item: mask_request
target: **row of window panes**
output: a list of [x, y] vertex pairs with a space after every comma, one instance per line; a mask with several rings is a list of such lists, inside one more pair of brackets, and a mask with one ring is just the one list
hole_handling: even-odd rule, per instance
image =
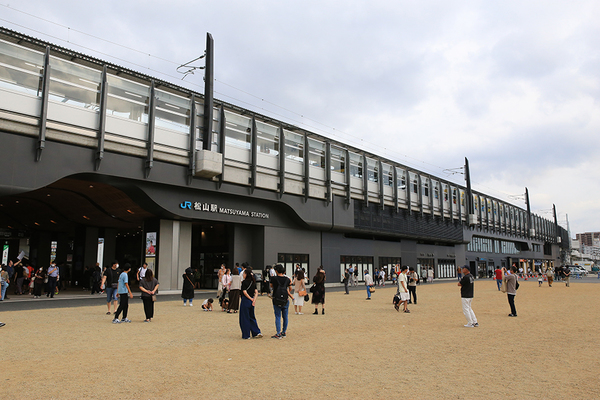
[[473, 236], [472, 240], [467, 246], [467, 251], [473, 252], [484, 253], [511, 254], [518, 254], [519, 252], [514, 242], [507, 241], [503, 240], [497, 240], [483, 237]]
[[292, 279], [294, 275], [297, 263], [303, 268], [307, 277], [308, 277], [310, 282], [311, 272], [309, 269], [309, 254], [300, 254], [278, 253], [277, 262], [282, 265], [283, 265], [286, 271], [285, 274]]
[[369, 271], [370, 275], [373, 270], [373, 262], [374, 258], [371, 256], [340, 256], [340, 272], [342, 277], [346, 268], [350, 268], [351, 266], [359, 271], [357, 275], [359, 281], [364, 281], [364, 271]]
[[[49, 97], [53, 100], [93, 110], [99, 110], [101, 75], [100, 71], [50, 56], [50, 90]], [[22, 91], [38, 96], [41, 92], [41, 74], [43, 70], [44, 54], [15, 45], [0, 40], [0, 86], [14, 90]], [[142, 84], [109, 74], [107, 78], [108, 83], [107, 114], [140, 122], [147, 123], [150, 98], [150, 86]], [[189, 133], [191, 99], [156, 89], [156, 125], [184, 133]], [[226, 111], [226, 143], [249, 150], [251, 144], [251, 136], [252, 122], [250, 118]], [[257, 121], [257, 148], [262, 154], [279, 155], [279, 138], [276, 127]], [[286, 158], [302, 162], [304, 157], [304, 136], [284, 130]], [[309, 138], [309, 164], [323, 169], [325, 165], [324, 143]], [[332, 146], [332, 171], [345, 172], [346, 164], [345, 150]], [[350, 152], [350, 175], [362, 179], [363, 171], [363, 157], [356, 153]], [[481, 213], [487, 213], [488, 217], [498, 209], [490, 200], [480, 201], [479, 196], [474, 195], [475, 210], [481, 208]], [[367, 157], [367, 179], [372, 182], [379, 182], [378, 162]], [[393, 166], [382, 164], [385, 185], [393, 186]], [[509, 220], [523, 227], [523, 216], [510, 207]], [[406, 190], [406, 176], [404, 170], [398, 170], [398, 190]], [[412, 189], [414, 194], [418, 194], [418, 182], [415, 174], [411, 174]], [[424, 183], [423, 188], [423, 196], [429, 196], [429, 183]], [[435, 198], [440, 197], [437, 183], [433, 185]], [[444, 185], [444, 201], [448, 201], [448, 185]], [[457, 201], [456, 189], [452, 189], [452, 200], [455, 205]], [[502, 221], [504, 214], [504, 207], [499, 207]], [[465, 204], [461, 192], [461, 205]]]
[[452, 278], [456, 277], [456, 261], [453, 259], [439, 259], [437, 268], [438, 272], [437, 277], [440, 278]]

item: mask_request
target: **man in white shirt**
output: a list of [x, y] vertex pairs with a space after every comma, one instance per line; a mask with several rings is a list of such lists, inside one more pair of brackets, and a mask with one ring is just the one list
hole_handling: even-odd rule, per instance
[[146, 272], [148, 268], [148, 264], [147, 263], [143, 263], [142, 267], [137, 271], [137, 279], [138, 281], [142, 280], [145, 276]]
[[401, 266], [401, 272], [398, 277], [398, 295], [400, 299], [399, 304], [395, 305], [396, 310], [399, 311], [399, 305], [402, 304], [403, 306], [403, 311], [406, 313], [410, 313], [407, 307], [407, 304], [410, 299], [410, 295], [408, 289], [408, 278], [407, 274], [408, 268], [407, 266]]

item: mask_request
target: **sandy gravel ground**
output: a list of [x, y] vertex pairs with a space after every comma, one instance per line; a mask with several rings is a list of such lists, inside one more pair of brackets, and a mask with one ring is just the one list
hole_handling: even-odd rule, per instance
[[476, 282], [473, 306], [481, 327], [465, 329], [458, 288], [454, 282], [418, 286], [418, 305], [412, 305], [410, 314], [397, 313], [390, 303], [395, 289], [390, 286], [376, 290], [371, 301], [366, 301], [364, 289], [345, 296], [341, 291], [326, 294], [326, 315], [311, 315], [311, 306], [305, 307], [303, 316], [291, 313], [287, 339], [269, 339], [274, 332], [274, 319], [270, 299], [259, 298], [256, 309], [258, 322], [265, 339], [241, 340], [237, 314], [201, 312], [200, 300], [192, 309], [174, 301], [157, 301], [154, 322], [145, 324], [141, 302], [130, 307], [131, 324], [113, 325], [101, 300], [98, 306], [0, 313], [0, 320], [9, 324], [1, 329], [0, 399], [322, 399], [566, 399], [600, 399], [598, 343], [600, 284], [572, 282], [570, 289], [559, 283], [539, 288], [537, 282], [522, 282], [516, 300], [519, 317], [510, 319], [506, 295], [497, 291], [494, 281]]

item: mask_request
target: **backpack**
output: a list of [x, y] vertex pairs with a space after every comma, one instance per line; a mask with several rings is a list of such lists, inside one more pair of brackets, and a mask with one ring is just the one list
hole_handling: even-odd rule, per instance
[[287, 288], [289, 280], [287, 277], [281, 276], [283, 277], [274, 277], [273, 281], [277, 281], [277, 285], [272, 295], [273, 305], [284, 306], [288, 303], [288, 293]]

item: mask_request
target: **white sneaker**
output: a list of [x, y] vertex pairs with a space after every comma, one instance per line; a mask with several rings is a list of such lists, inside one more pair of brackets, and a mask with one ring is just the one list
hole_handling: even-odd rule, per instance
[[187, 304], [185, 303], [183, 303], [183, 306], [187, 306]]
[[125, 318], [120, 322], [131, 323], [132, 321], [127, 318]]
[[464, 327], [471, 328], [475, 327], [474, 326], [470, 324], [466, 324], [465, 326], [464, 324]]
[[190, 303], [189, 306], [192, 307], [193, 305], [193, 303]]
[[298, 315], [303, 315], [303, 313], [299, 312], [298, 311]]

